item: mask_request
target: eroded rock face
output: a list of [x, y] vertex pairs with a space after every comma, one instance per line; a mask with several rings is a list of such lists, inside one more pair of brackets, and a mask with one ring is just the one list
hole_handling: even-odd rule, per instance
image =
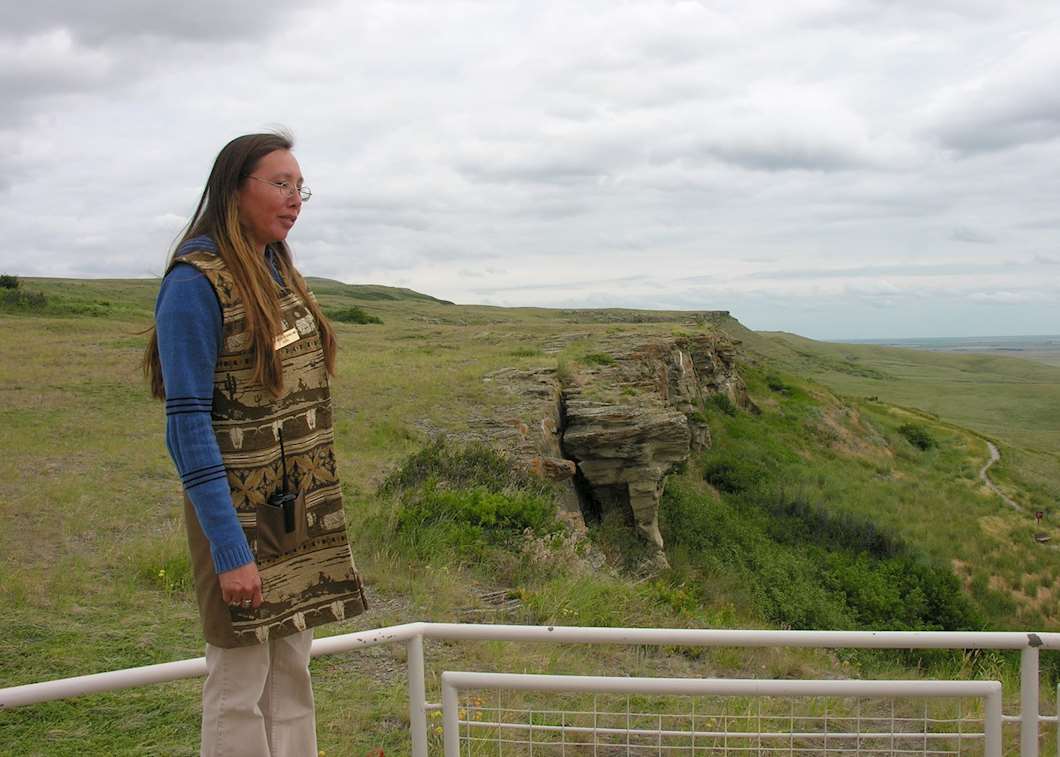
[[522, 370], [505, 368], [485, 376], [485, 381], [497, 383], [512, 397], [503, 414], [494, 414], [478, 420], [473, 437], [489, 443], [510, 455], [517, 464], [556, 483], [559, 492], [560, 518], [577, 529], [585, 529], [580, 500], [575, 486], [576, 464], [567, 458], [562, 449], [563, 399], [562, 390], [554, 368]]
[[505, 368], [486, 377], [506, 388], [512, 397], [512, 416], [485, 420], [480, 426], [486, 438], [531, 470], [558, 483], [562, 491], [562, 516], [575, 525], [583, 525], [583, 512], [602, 513], [615, 509], [631, 518], [641, 536], [658, 548], [661, 562], [663, 542], [658, 525], [659, 503], [667, 475], [693, 451], [711, 446], [710, 432], [699, 411], [708, 396], [722, 392], [737, 405], [753, 410], [745, 386], [735, 370], [735, 345], [724, 337], [712, 334], [686, 337], [639, 339], [630, 335], [619, 335], [599, 341], [592, 360], [565, 370], [563, 385], [554, 369], [518, 370]]
[[577, 468], [590, 486], [598, 507], [605, 511], [614, 508], [631, 511], [637, 528], [644, 538], [662, 550], [663, 540], [658, 528], [658, 505], [667, 472], [688, 457], [692, 439], [687, 416], [681, 412], [645, 403], [619, 406], [574, 399], [568, 401], [563, 446], [569, 456], [578, 461]]

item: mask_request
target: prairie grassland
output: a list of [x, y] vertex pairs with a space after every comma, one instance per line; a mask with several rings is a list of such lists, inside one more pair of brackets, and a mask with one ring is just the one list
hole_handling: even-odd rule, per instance
[[788, 334], [764, 333], [756, 336], [752, 347], [784, 362], [844, 395], [858, 397], [877, 396], [886, 402], [917, 408], [1007, 444], [1055, 455], [1060, 451], [1060, 369], [1033, 361], [992, 355], [958, 354], [872, 346], [817, 342]]
[[[637, 545], [622, 522], [594, 524], [587, 546], [554, 544], [474, 527], [430, 530], [455, 536], [426, 555], [400, 529], [401, 513], [428, 494], [415, 488], [395, 497], [378, 493], [387, 475], [436, 433], [471, 430], [505, 403], [482, 377], [503, 366], [551, 367], [599, 353], [597, 341], [617, 332], [648, 335], [705, 329], [689, 314], [563, 311], [454, 306], [383, 287], [351, 287], [319, 280], [313, 285], [325, 309], [357, 305], [383, 320], [383, 325], [337, 325], [341, 349], [334, 391], [338, 459], [357, 557], [376, 601], [369, 614], [320, 631], [324, 635], [414, 620], [497, 620], [510, 622], [718, 627], [783, 625], [787, 616], [747, 587], [749, 564], [696, 564], [693, 546], [673, 539], [673, 573], [646, 579], [637, 573]], [[164, 447], [162, 410], [148, 395], [138, 371], [157, 281], [88, 282], [30, 279], [23, 286], [45, 292], [50, 305], [41, 313], [0, 313], [0, 518], [0, 613], [0, 686], [199, 656], [202, 651], [180, 520], [180, 487]], [[768, 512], [742, 494], [722, 493], [704, 480], [705, 468], [728, 450], [747, 460], [772, 438], [779, 463], [764, 473], [766, 490], [783, 475], [816, 504], [877, 522], [935, 562], [953, 564], [970, 600], [995, 626], [1032, 624], [1053, 629], [1057, 621], [1055, 553], [1028, 548], [1026, 524], [979, 487], [974, 476], [987, 455], [980, 439], [961, 425], [1004, 442], [997, 478], [1014, 497], [1036, 507], [1055, 492], [1056, 427], [1047, 407], [1055, 398], [1047, 376], [984, 366], [1010, 378], [981, 393], [973, 391], [975, 374], [933, 365], [934, 353], [917, 370], [892, 368], [880, 385], [834, 384], [849, 373], [793, 369], [785, 380], [801, 394], [791, 397], [770, 390], [764, 358], [745, 367], [763, 416], [731, 415], [707, 407], [717, 445], [672, 479], [667, 501], [716, 513], [750, 513], [755, 528], [768, 526]], [[195, 754], [199, 682], [190, 681], [0, 713], [0, 750], [20, 754]], [[671, 650], [483, 645], [429, 645], [433, 670], [490, 668], [514, 671], [788, 676], [873, 671], [916, 676], [907, 659], [839, 657], [825, 651], [717, 650], [678, 654]], [[314, 661], [321, 748], [329, 754], [362, 754], [379, 745], [395, 755], [408, 751], [402, 648], [383, 649]], [[756, 544], [760, 555], [798, 553], [801, 548], [734, 526], [726, 545]], [[940, 446], [921, 455], [895, 431], [910, 417], [930, 428]], [[497, 614], [478, 598], [484, 589], [509, 588], [522, 602], [517, 610]], [[963, 390], [979, 409], [950, 401], [943, 378], [964, 376]], [[939, 662], [970, 675], [989, 674], [983, 661], [957, 657]], [[882, 402], [843, 403], [803, 376], [808, 374], [845, 395], [881, 397]], [[817, 616], [857, 619], [823, 598]], [[580, 549], [604, 554], [603, 567], [587, 571]], [[925, 406], [941, 420], [917, 416], [893, 405]], [[1016, 430], [1005, 408], [1017, 407], [1027, 426]], [[749, 348], [768, 340], [746, 332]], [[787, 347], [776, 364], [794, 366]], [[1011, 683], [1011, 667], [996, 668]]]

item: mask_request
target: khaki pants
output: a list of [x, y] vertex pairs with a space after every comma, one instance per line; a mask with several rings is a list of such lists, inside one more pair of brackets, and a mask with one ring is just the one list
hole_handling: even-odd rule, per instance
[[202, 757], [305, 757], [317, 755], [314, 703], [308, 666], [312, 629], [301, 633], [270, 640], [264, 644], [233, 648], [224, 648], [206, 644], [207, 678], [203, 686]]

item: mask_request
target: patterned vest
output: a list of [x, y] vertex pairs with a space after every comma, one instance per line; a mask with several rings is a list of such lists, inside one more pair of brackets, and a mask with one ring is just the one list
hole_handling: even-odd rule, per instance
[[[230, 275], [219, 255], [198, 250], [173, 259], [190, 264], [203, 273], [212, 285], [223, 311], [222, 343], [215, 368], [212, 423], [229, 481], [233, 504], [255, 557], [262, 582], [263, 604], [255, 610], [228, 606], [222, 601], [207, 542], [186, 497], [185, 510], [200, 612], [207, 642], [224, 647], [251, 645], [361, 613], [367, 605], [349, 545], [333, 447], [332, 406], [323, 350], [315, 320], [297, 293], [278, 287], [283, 331], [275, 340], [283, 366], [284, 390], [277, 398], [253, 380], [253, 355], [245, 321], [245, 310]], [[288, 476], [288, 491], [295, 496], [293, 522], [267, 500], [282, 488], [281, 437]]]

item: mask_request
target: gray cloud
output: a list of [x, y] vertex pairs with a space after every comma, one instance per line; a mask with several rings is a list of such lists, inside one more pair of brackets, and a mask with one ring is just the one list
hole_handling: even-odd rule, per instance
[[844, 268], [823, 268], [789, 269], [770, 271], [761, 271], [750, 274], [747, 278], [758, 280], [827, 279], [840, 278], [875, 278], [887, 276], [910, 277], [925, 277], [982, 274], [1005, 270], [1008, 266], [986, 263], [981, 264], [953, 262], [955, 263], [896, 265], [874, 265]]
[[838, 145], [803, 143], [781, 139], [768, 142], [750, 142], [713, 145], [704, 149], [720, 159], [751, 170], [776, 171], [799, 170], [821, 171], [825, 172], [850, 169], [863, 165], [863, 161]]
[[1003, 62], [951, 91], [941, 107], [937, 132], [944, 145], [966, 154], [1000, 150], [1024, 144], [1055, 140], [1060, 134], [1060, 95], [1055, 84], [1060, 72], [1060, 35], [1054, 20], [1052, 28], [1047, 27], [1038, 35], [1025, 37]]
[[[0, 269], [44, 275], [142, 275], [159, 270], [175, 228], [192, 210], [214, 154], [230, 137], [280, 122], [295, 129], [296, 153], [314, 193], [291, 237], [305, 272], [348, 280], [408, 285], [454, 301], [501, 300], [518, 305], [611, 305], [731, 309], [751, 324], [824, 334], [840, 322], [856, 336], [896, 336], [950, 321], [1020, 330], [1044, 311], [1043, 266], [1054, 266], [1057, 186], [1060, 43], [1056, 11], [1050, 3], [989, 3], [984, 0], [725, 3], [659, 0], [533, 4], [474, 0], [323, 2], [163, 6], [126, 0], [102, 4], [49, 1], [9, 7], [0, 39], [0, 196], [6, 238]], [[924, 309], [919, 320], [894, 311], [898, 302]]]
[[[198, 41], [212, 41], [238, 39], [253, 39], [282, 26], [294, 9], [307, 7], [305, 2], [296, 5], [278, 0], [239, 0], [217, 3], [206, 0], [191, 0], [181, 3], [146, 3], [139, 0], [111, 0], [95, 3], [72, 2], [68, 0], [36, 0], [31, 3], [6, 3], [3, 12], [6, 35], [25, 36], [64, 28], [89, 45], [96, 45], [116, 40], [122, 41], [137, 36]], [[309, 0], [309, 5], [320, 4]]]
[[950, 239], [955, 241], [980, 244], [993, 244], [997, 241], [995, 237], [989, 234], [973, 228], [965, 226], [954, 228], [950, 235]]

